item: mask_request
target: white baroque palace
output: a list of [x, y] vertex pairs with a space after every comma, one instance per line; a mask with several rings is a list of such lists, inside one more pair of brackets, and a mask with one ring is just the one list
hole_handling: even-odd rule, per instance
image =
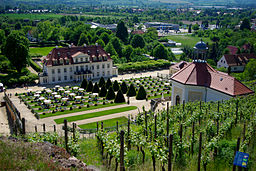
[[52, 84], [66, 82], [77, 81], [81, 81], [84, 79], [97, 79], [101, 77], [108, 77], [117, 76], [117, 68], [113, 67], [113, 63], [111, 58], [109, 54], [100, 46], [96, 45], [86, 46], [86, 45], [79, 47], [69, 45], [69, 47], [61, 48], [55, 47], [45, 58], [44, 56], [42, 61], [43, 67], [43, 72], [39, 74], [39, 78], [40, 84]]

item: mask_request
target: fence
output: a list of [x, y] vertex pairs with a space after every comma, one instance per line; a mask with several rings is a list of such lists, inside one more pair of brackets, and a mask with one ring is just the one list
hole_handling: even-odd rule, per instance
[[171, 75], [167, 74], [165, 74], [157, 73], [157, 77], [160, 78], [169, 80], [171, 77]]

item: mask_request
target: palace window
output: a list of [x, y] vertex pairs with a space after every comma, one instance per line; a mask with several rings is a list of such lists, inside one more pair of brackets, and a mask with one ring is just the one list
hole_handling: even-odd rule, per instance
[[58, 69], [58, 73], [61, 73], [61, 71], [62, 70]]
[[52, 69], [52, 74], [55, 74], [55, 69]]

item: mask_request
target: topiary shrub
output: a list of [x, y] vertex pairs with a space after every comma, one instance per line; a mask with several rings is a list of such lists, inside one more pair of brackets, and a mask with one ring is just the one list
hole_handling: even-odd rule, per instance
[[127, 93], [127, 96], [130, 97], [136, 96], [136, 91], [133, 84], [130, 84], [130, 86]]
[[118, 84], [117, 80], [115, 80], [113, 86], [114, 91], [118, 91], [120, 88], [119, 84]]
[[146, 99], [147, 94], [143, 86], [140, 86], [139, 90], [136, 97], [137, 100], [141, 100]]
[[115, 99], [115, 95], [112, 85], [111, 88], [110, 86], [106, 96], [106, 99], [109, 100]]
[[86, 89], [88, 84], [87, 80], [85, 79], [83, 79], [83, 80], [80, 87]]
[[102, 87], [105, 83], [105, 81], [103, 77], [101, 77], [99, 81], [99, 87]]
[[70, 110], [72, 110], [72, 107], [70, 107]]
[[106, 89], [105, 85], [103, 85], [100, 91], [99, 96], [100, 97], [105, 97], [107, 93], [107, 89]]
[[125, 102], [125, 99], [123, 94], [121, 90], [118, 90], [116, 97], [114, 102], [117, 103], [121, 103]]
[[95, 93], [99, 93], [99, 87], [97, 83], [97, 81], [94, 85], [92, 92]]
[[18, 96], [18, 93], [16, 91], [15, 96]]
[[125, 82], [122, 82], [121, 87], [122, 93], [125, 94], [127, 93], [128, 88]]
[[104, 100], [103, 105], [105, 105], [106, 104]]
[[88, 81], [90, 82], [88, 83], [86, 91], [88, 92], [92, 92], [93, 88], [93, 84], [92, 81]]
[[87, 104], [87, 108], [91, 107], [89, 106], [91, 105]]
[[97, 106], [99, 104], [95, 103], [94, 106]]
[[106, 89], [110, 89], [108, 88], [112, 86], [112, 82], [111, 81], [109, 77], [106, 83]]

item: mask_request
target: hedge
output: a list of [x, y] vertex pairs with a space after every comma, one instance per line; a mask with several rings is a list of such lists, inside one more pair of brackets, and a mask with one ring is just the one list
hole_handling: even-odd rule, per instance
[[39, 65], [38, 67], [38, 63], [37, 65], [31, 58], [30, 60], [30, 66], [37, 72], [42, 72], [42, 69]]

